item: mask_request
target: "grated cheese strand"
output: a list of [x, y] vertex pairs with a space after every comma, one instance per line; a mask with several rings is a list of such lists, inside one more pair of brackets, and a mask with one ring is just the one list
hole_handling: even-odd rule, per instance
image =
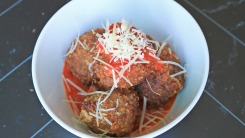
[[151, 62], [149, 61], [138, 61], [134, 62], [134, 64], [149, 64]]
[[[88, 69], [89, 69], [91, 77], [93, 75], [93, 71], [91, 69], [92, 65], [96, 62], [95, 61], [94, 59], [93, 62], [88, 65]], [[97, 59], [100, 53], [100, 50], [102, 49], [99, 49], [96, 55], [96, 57]]]
[[172, 52], [170, 48], [168, 48], [170, 54], [172, 54]]
[[107, 95], [101, 102], [101, 104], [105, 102], [109, 97], [112, 93], [115, 88], [114, 84], [113, 86], [112, 86], [110, 91]]
[[71, 90], [64, 75], [62, 73], [62, 78], [68, 90], [68, 92], [71, 92]]
[[168, 43], [165, 42], [164, 41], [157, 52], [157, 57], [160, 57], [161, 53], [163, 49], [166, 45]]
[[155, 117], [160, 120], [162, 121], [164, 119], [158, 116], [153, 115], [148, 113], [146, 113], [146, 116]]
[[74, 101], [70, 95], [69, 97], [68, 97], [71, 102], [72, 100], [71, 105], [74, 110], [75, 112], [76, 117], [77, 116], [79, 116], [79, 110], [75, 103], [74, 102]]
[[128, 62], [129, 63], [125, 65], [123, 69], [119, 72], [119, 76], [122, 77], [124, 73], [136, 60], [139, 56], [140, 53], [138, 53], [132, 60]]
[[[115, 70], [116, 73], [119, 73], [119, 71], [114, 68], [114, 67], [102, 60], [98, 58], [94, 57], [93, 56], [94, 59], [102, 63]], [[134, 86], [133, 85], [125, 76], [122, 76], [122, 77], [126, 82], [130, 84], [130, 86]]]
[[97, 33], [95, 34], [97, 38], [98, 36], [98, 38], [102, 37], [102, 35]]
[[171, 77], [175, 77], [182, 74], [186, 73], [186, 70], [182, 70], [184, 71], [181, 71], [171, 75]]
[[69, 84], [70, 84], [80, 92], [77, 94], [87, 96], [88, 95], [99, 94], [103, 94], [107, 95], [109, 93], [107, 92], [102, 91], [88, 92], [84, 91], [83, 89], [78, 86], [73, 82], [69, 79], [67, 77], [66, 79]]
[[96, 103], [96, 115], [95, 113], [96, 117], [96, 122], [98, 128], [99, 126], [99, 120], [98, 122], [99, 118], [98, 113], [100, 107], [100, 103], [101, 97], [104, 95], [102, 94], [101, 93], [100, 97], [99, 97], [97, 102]]
[[[145, 36], [147, 35], [140, 30], [134, 29], [132, 29], [132, 25], [127, 23], [127, 21], [123, 19], [121, 23], [121, 27], [118, 26], [117, 23], [112, 23], [113, 27], [112, 30], [109, 30], [109, 23], [107, 20], [106, 30], [104, 34], [98, 38], [98, 39], [102, 46], [105, 51], [106, 54], [112, 54], [112, 57], [115, 57], [114, 61], [119, 61], [123, 62], [126, 60], [130, 61], [131, 59], [135, 57], [137, 52], [142, 52], [145, 47], [150, 48], [150, 40]], [[150, 49], [152, 50], [154, 51], [154, 49]], [[137, 34], [137, 35], [134, 34], [138, 33]]]
[[114, 67], [102, 60], [97, 57], [93, 57], [94, 59], [95, 60], [96, 60], [104, 64], [113, 69], [114, 69]]
[[84, 50], [88, 50], [88, 46], [87, 48], [79, 39], [79, 37], [77, 37], [76, 41], [81, 45]]
[[180, 67], [183, 71], [186, 71], [186, 69], [178, 63], [177, 62], [169, 61], [159, 61], [159, 63], [170, 64]]
[[147, 103], [147, 99], [145, 96], [143, 99], [143, 105], [141, 117], [139, 129], [140, 133], [142, 131], [142, 127], [144, 120], [146, 108]]
[[101, 134], [94, 133], [93, 131], [89, 130], [88, 131], [88, 132], [96, 136], [97, 137], [104, 137], [108, 135], [105, 135], [109, 132], [104, 132]]
[[[155, 126], [157, 123], [155, 120], [156, 120], [155, 116], [154, 118], [149, 119], [147, 122], [142, 125], [142, 128], [147, 127], [148, 124], [153, 123], [154, 123]], [[147, 117], [146, 116], [146, 118], [147, 118]]]
[[112, 111], [116, 109], [117, 109], [118, 105], [119, 101], [118, 103], [119, 100], [117, 99], [116, 103], [116, 107], [115, 108], [111, 108], [107, 109], [100, 108], [100, 111], [105, 112]]
[[95, 46], [93, 46], [90, 50], [91, 53], [95, 48]]
[[[152, 122], [156, 124], [158, 122], [155, 121], [156, 119], [153, 120], [150, 119], [154, 119], [153, 118], [146, 115], [145, 114], [145, 118], [149, 120], [147, 121], [152, 120], [150, 121], [151, 122]], [[146, 123], [145, 122], [145, 124], [146, 124]], [[143, 125], [144, 127], [144, 124]]]
[[154, 91], [151, 86], [147, 78], [146, 81], [151, 91], [157, 95], [161, 96], [160, 95], [160, 94]]
[[81, 88], [78, 86], [68, 78], [66, 78], [67, 82], [72, 85], [72, 86], [78, 90], [83, 93], [88, 93], [86, 92]]
[[73, 44], [75, 43], [73, 41], [72, 44], [68, 52], [67, 52], [65, 56], [67, 56], [74, 52], [74, 50], [75, 50], [77, 45]]
[[151, 53], [149, 53], [149, 57], [150, 56], [156, 59], [156, 60], [160, 60], [160, 58], [155, 55]]
[[117, 85], [118, 82], [116, 78], [114, 69], [112, 69], [112, 72], [113, 80], [115, 88], [119, 87]]
[[106, 122], [110, 125], [112, 125], [112, 124], [109, 119], [108, 119], [105, 117], [103, 117]]
[[[97, 117], [96, 114], [89, 112], [89, 115], [96, 118]], [[100, 116], [98, 118], [100, 119], [104, 119]]]
[[107, 95], [108, 93], [109, 92], [99, 91], [96, 91], [92, 92], [87, 92], [89, 93], [85, 92], [87, 93], [80, 92], [77, 94], [86, 96], [90, 95], [99, 94], [103, 94]]

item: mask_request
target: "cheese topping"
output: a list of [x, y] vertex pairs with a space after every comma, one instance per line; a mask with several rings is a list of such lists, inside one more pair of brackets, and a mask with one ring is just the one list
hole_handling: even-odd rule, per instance
[[111, 54], [111, 56], [114, 61], [115, 62], [119, 61], [124, 62], [130, 62], [135, 56], [142, 55], [137, 58], [141, 59], [145, 59], [143, 53], [146, 48], [154, 51], [154, 49], [150, 46], [152, 41], [147, 38], [145, 33], [144, 33], [140, 30], [138, 30], [127, 23], [128, 22], [124, 20], [123, 19], [121, 23], [115, 23], [111, 25], [107, 20], [107, 23], [105, 28], [105, 32], [103, 35], [99, 36], [98, 40], [101, 46], [104, 50], [106, 55], [107, 54]]
[[157, 95], [161, 96], [160, 95], [160, 94], [154, 91], [151, 86], [147, 78], [146, 81], [151, 91]]

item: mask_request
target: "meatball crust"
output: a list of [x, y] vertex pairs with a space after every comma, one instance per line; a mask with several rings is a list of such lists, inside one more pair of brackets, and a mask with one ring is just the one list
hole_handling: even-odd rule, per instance
[[[120, 79], [117, 85], [118, 85], [118, 88], [129, 88], [136, 85], [142, 82], [145, 78], [145, 77], [149, 75], [149, 72], [150, 70], [148, 66], [143, 64], [133, 64], [135, 65], [131, 65], [130, 70], [128, 69], [126, 73], [123, 75], [130, 81], [128, 82], [132, 83], [132, 86], [123, 78], [120, 78]], [[95, 62], [94, 67], [94, 71], [96, 75], [97, 78], [99, 78], [101, 85], [105, 86], [106, 87], [112, 87], [114, 83], [112, 72], [112, 69], [106, 65], [102, 63], [98, 62]], [[118, 73], [115, 73], [116, 77], [118, 77]]]
[[[182, 74], [171, 78], [171, 74], [174, 74], [182, 70], [177, 66], [169, 64], [168, 64], [164, 66], [167, 70], [165, 69], [157, 70], [147, 77], [145, 81], [144, 81], [136, 87], [137, 90], [140, 98], [146, 97], [147, 99], [147, 107], [152, 108], [158, 108], [162, 106], [167, 102], [174, 96], [179, 92], [182, 90], [184, 82], [184, 75]], [[160, 56], [161, 60], [179, 62], [179, 60], [175, 55], [175, 53], [169, 51], [169, 45], [164, 47], [161, 55]]]
[[81, 36], [79, 38], [80, 42], [81, 42], [89, 49], [84, 49], [79, 42], [78, 44], [76, 40], [75, 39], [73, 43], [77, 43], [77, 45], [75, 49], [72, 53], [67, 56], [67, 62], [70, 69], [74, 76], [80, 80], [82, 84], [83, 84], [87, 85], [91, 83], [93, 79], [93, 75], [92, 71], [93, 69], [92, 67], [89, 71], [89, 64], [91, 64], [92, 63], [94, 59], [93, 58], [96, 54], [96, 49], [92, 51], [91, 49], [94, 47], [97, 40], [98, 39], [95, 34], [98, 33], [98, 34], [102, 34], [104, 31], [104, 29], [97, 29], [93, 32], [91, 31], [87, 32]]
[[[179, 63], [179, 59], [176, 55], [176, 53], [170, 50], [170, 46], [169, 44], [167, 45], [163, 48], [161, 55], [160, 53], [160, 59], [166, 61], [164, 60], [168, 61], [171, 61]], [[181, 71], [182, 69], [181, 70], [178, 66], [172, 65], [168, 64], [170, 65], [166, 65], [169, 67], [169, 74], [174, 74]], [[183, 85], [185, 80], [184, 75], [185, 74], [182, 74], [175, 77], [176, 78], [177, 78], [181, 85]]]
[[150, 74], [147, 78], [147, 81], [142, 82], [141, 84], [137, 86], [137, 90], [140, 97], [141, 98], [146, 97], [147, 99], [147, 107], [152, 108], [157, 108], [163, 106], [167, 101], [178, 93], [182, 88], [183, 87], [179, 80], [173, 77], [171, 77], [168, 73], [164, 74], [156, 73], [151, 75]]
[[[105, 102], [100, 105], [100, 110], [101, 108], [105, 109], [114, 108], [117, 106], [117, 98], [118, 100], [118, 106], [115, 110], [107, 111], [101, 111], [101, 114], [106, 118], [113, 124], [111, 125], [103, 119], [99, 119], [97, 125], [96, 118], [90, 115], [90, 113], [96, 114], [96, 103], [101, 95], [102, 94], [97, 94], [89, 96], [86, 97], [81, 107], [80, 119], [86, 123], [94, 132], [99, 133], [108, 132], [108, 134], [119, 136], [124, 136], [129, 134], [133, 131], [134, 125], [134, 124], [138, 110], [139, 102], [139, 97], [138, 97], [136, 92], [132, 90], [128, 89], [115, 89], [110, 96]], [[101, 101], [105, 98], [106, 94], [101, 97]]]

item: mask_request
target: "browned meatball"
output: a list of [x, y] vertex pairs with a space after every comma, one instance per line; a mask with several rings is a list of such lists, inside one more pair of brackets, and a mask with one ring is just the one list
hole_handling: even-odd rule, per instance
[[98, 33], [98, 34], [102, 34], [104, 31], [104, 29], [97, 29], [93, 32], [91, 31], [87, 32], [81, 36], [79, 38], [80, 42], [82, 42], [87, 48], [88, 49], [84, 49], [81, 45], [81, 44], [76, 42], [76, 40], [75, 39], [73, 43], [77, 43], [76, 49], [70, 54], [67, 57], [67, 62], [71, 71], [75, 77], [79, 79], [81, 82], [82, 83], [86, 85], [86, 84], [90, 84], [93, 78], [93, 72], [92, 74], [93, 68], [91, 68], [90, 71], [88, 65], [92, 63], [94, 59], [93, 58], [96, 54], [97, 50], [91, 50], [92, 48], [96, 46], [95, 43], [97, 40], [98, 39], [95, 34]]
[[[108, 132], [109, 135], [124, 136], [129, 134], [133, 131], [134, 125], [134, 124], [138, 110], [139, 102], [139, 97], [138, 97], [136, 92], [132, 90], [126, 89], [128, 90], [116, 89], [115, 89], [108, 99], [102, 104], [100, 106], [100, 110], [101, 108], [105, 109], [114, 108], [117, 106], [117, 98], [118, 100], [118, 106], [116, 109], [109, 111], [102, 111], [101, 109], [101, 114], [111, 122], [113, 124], [109, 124], [105, 119], [99, 119], [97, 124], [95, 117], [90, 115], [91, 113], [96, 114], [96, 103], [101, 95], [102, 94], [97, 94], [89, 96], [86, 97], [81, 107], [81, 110], [80, 119], [86, 123], [94, 132], [99, 133]], [[105, 97], [106, 95], [102, 95], [101, 102]]]
[[[146, 97], [147, 99], [147, 106], [150, 108], [157, 108], [162, 106], [180, 91], [183, 87], [184, 79], [184, 75], [182, 74], [175, 77], [171, 77], [171, 74], [174, 74], [180, 71], [181, 71], [181, 69], [174, 65], [169, 65], [171, 64], [164, 66], [169, 69], [166, 69], [158, 70], [154, 72], [153, 72], [147, 77], [145, 81], [138, 85], [136, 88], [140, 97], [141, 98]], [[169, 51], [169, 45], [165, 47], [164, 48], [160, 57], [163, 60], [178, 62], [179, 62], [178, 58], [176, 57], [175, 53]]]
[[[149, 75], [149, 70], [150, 72], [148, 65], [142, 64], [135, 64], [130, 67], [130, 71], [126, 71], [128, 72], [123, 75], [129, 80], [129, 82], [134, 86], [142, 82], [145, 78], [145, 77]], [[96, 62], [94, 65], [94, 71], [96, 75], [100, 80], [101, 85], [105, 86], [106, 87], [112, 87], [113, 85], [113, 77], [111, 72], [112, 72], [111, 68], [104, 64], [100, 62]], [[123, 78], [120, 78], [120, 79], [117, 85], [118, 85], [118, 88], [128, 88], [132, 86]], [[115, 72], [116, 76], [118, 76], [117, 72], [116, 74]]]
[[170, 77], [170, 75], [166, 74], [161, 74], [155, 73], [157, 74], [153, 74], [147, 77], [147, 81], [145, 81], [139, 85], [137, 87], [138, 92], [140, 97], [146, 97], [147, 99], [147, 107], [151, 107], [156, 108], [160, 107], [165, 104], [168, 100], [174, 96], [181, 90], [183, 86], [178, 79], [174, 78], [175, 77]]
[[[162, 51], [160, 55], [160, 59], [164, 61], [173, 61], [179, 63], [179, 58], [177, 57], [175, 52], [170, 50], [170, 46], [169, 44], [165, 46]], [[168, 65], [169, 69], [169, 74], [174, 74], [182, 70], [178, 67], [174, 65]], [[175, 77], [176, 78], [179, 80], [180, 84], [182, 84], [183, 85], [185, 80], [184, 78], [184, 74], [182, 74]]]

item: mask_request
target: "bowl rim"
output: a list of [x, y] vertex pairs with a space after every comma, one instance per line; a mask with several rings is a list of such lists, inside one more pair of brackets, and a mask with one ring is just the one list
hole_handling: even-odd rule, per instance
[[[192, 15], [181, 5], [175, 1], [172, 1], [176, 4], [186, 12], [192, 19], [194, 24], [196, 24], [197, 28], [200, 33], [201, 38], [203, 41], [205, 46], [204, 48], [203, 46], [205, 58], [204, 56], [205, 63], [204, 74], [202, 80], [201, 85], [197, 92], [192, 101], [182, 113], [167, 125], [157, 130], [147, 134], [138, 137], [155, 137], [162, 134], [170, 129], [176, 125], [187, 116], [188, 113], [192, 110], [199, 100], [204, 90], [208, 77], [210, 63], [208, 47], [207, 42], [203, 33], [200, 27]], [[48, 27], [51, 23], [49, 22], [53, 22], [53, 18], [59, 11], [65, 7], [70, 5], [70, 4], [75, 1], [70, 1], [59, 9], [48, 21], [43, 28], [38, 38], [34, 48], [32, 59], [32, 76], [34, 87], [36, 91], [39, 100], [44, 108], [51, 117], [54, 120], [62, 127], [74, 134], [78, 136], [89, 137], [93, 137], [95, 136], [88, 135], [77, 130], [68, 125], [57, 116], [46, 103], [44, 98], [41, 92], [41, 90], [39, 86], [36, 68], [37, 64], [38, 64], [37, 61], [39, 53], [38, 52], [40, 48], [40, 44], [45, 34]]]

